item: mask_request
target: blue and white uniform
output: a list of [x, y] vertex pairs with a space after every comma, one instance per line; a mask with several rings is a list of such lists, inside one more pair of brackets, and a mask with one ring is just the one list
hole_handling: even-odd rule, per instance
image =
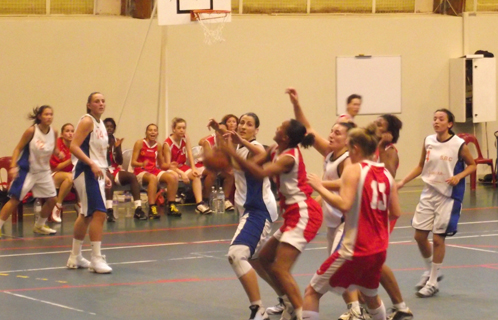
[[[92, 216], [95, 211], [106, 212], [105, 199], [105, 178], [97, 180], [89, 165], [78, 159], [73, 154], [73, 173], [74, 185], [81, 201], [82, 207], [82, 211], [85, 216]], [[85, 117], [90, 117], [94, 124], [93, 129], [84, 140], [80, 147], [83, 152], [103, 171], [105, 177], [105, 172], [108, 168], [108, 164], [106, 156], [108, 144], [108, 135], [104, 124], [102, 120], [98, 121], [90, 114], [86, 114], [80, 118], [80, 122]]]
[[19, 170], [17, 178], [13, 181], [8, 194], [21, 201], [31, 189], [34, 197], [39, 198], [50, 198], [56, 196], [56, 191], [51, 174], [50, 163], [50, 159], [53, 153], [55, 146], [55, 133], [51, 126], [46, 134], [42, 132], [37, 124], [35, 124], [33, 137], [30, 141], [24, 148], [19, 156], [17, 163]]
[[[234, 168], [235, 186], [235, 206], [240, 215], [239, 225], [230, 245], [243, 245], [249, 247], [250, 251], [250, 255], [253, 259], [257, 256], [257, 252], [268, 238], [271, 231], [271, 223], [278, 218], [278, 213], [275, 198], [271, 190], [271, 184], [268, 176], [262, 181], [251, 176], [250, 174], [236, 168]], [[246, 160], [250, 151], [246, 147], [237, 147], [237, 154]], [[258, 142], [254, 140], [249, 143], [257, 146], [264, 147]]]
[[455, 135], [443, 142], [438, 141], [436, 134], [426, 137], [425, 142], [426, 157], [421, 177], [425, 184], [423, 191], [412, 222], [412, 226], [417, 230], [431, 231], [436, 234], [453, 236], [457, 231], [457, 225], [460, 215], [465, 187], [465, 179], [461, 179], [456, 186], [449, 185], [446, 180], [462, 172], [465, 168], [465, 164], [462, 158], [460, 158], [460, 151], [464, 144], [464, 140]]

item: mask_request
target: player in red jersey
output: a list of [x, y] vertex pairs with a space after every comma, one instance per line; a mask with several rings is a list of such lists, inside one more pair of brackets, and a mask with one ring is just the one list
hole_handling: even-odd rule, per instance
[[149, 206], [149, 219], [158, 219], [159, 216], [156, 205], [156, 197], [158, 185], [164, 182], [167, 186], [167, 215], [181, 216], [181, 212], [177, 208], [175, 202], [176, 193], [178, 189], [178, 178], [174, 173], [168, 170], [170, 166], [163, 160], [163, 147], [160, 143], [156, 141], [158, 134], [158, 127], [154, 124], [149, 124], [146, 129], [146, 135], [145, 139], [136, 141], [134, 146], [131, 164], [134, 168], [134, 172], [140, 185], [147, 185], [147, 189]]
[[341, 179], [342, 183], [339, 195], [332, 193], [324, 188], [319, 177], [315, 175], [309, 175], [309, 181], [312, 186], [322, 197], [327, 202], [343, 211], [345, 219], [345, 227], [343, 240], [340, 248], [331, 255], [322, 265], [315, 274], [305, 292], [303, 316], [311, 320], [318, 320], [319, 299], [328, 291], [333, 290], [341, 293], [349, 287], [358, 288], [363, 294], [372, 319], [377, 320], [386, 320], [386, 310], [377, 292], [380, 281], [382, 267], [385, 261], [389, 238], [389, 221], [398, 218], [401, 213], [396, 186], [392, 176], [384, 165], [371, 161], [377, 148], [376, 126], [372, 123], [367, 129], [352, 129], [348, 134], [348, 146], [351, 159], [355, 164], [345, 168]]
[[[74, 132], [74, 126], [70, 123], [65, 123], [61, 129], [61, 135], [57, 140], [57, 146], [64, 154], [64, 158], [61, 159], [53, 154], [50, 160], [50, 165], [55, 186], [59, 191], [57, 197], [56, 203], [51, 213], [50, 220], [57, 223], [61, 223], [61, 217], [63, 208], [62, 205], [63, 201], [69, 193], [73, 187], [73, 180], [72, 173], [73, 165], [71, 159], [71, 153], [69, 149], [69, 146], [72, 140]], [[80, 214], [81, 203], [78, 201], [75, 207]]]
[[[196, 205], [195, 212], [203, 214], [211, 214], [212, 212], [208, 205], [202, 200], [202, 187], [201, 178], [203, 167], [196, 167], [192, 153], [190, 141], [186, 133], [187, 124], [185, 120], [181, 118], [174, 118], [172, 122], [172, 133], [164, 142], [165, 147], [163, 149], [165, 163], [170, 166], [170, 170], [176, 173], [186, 185], [191, 183], [195, 199]], [[188, 159], [190, 166], [186, 164]]]
[[[107, 157], [109, 164], [109, 169], [107, 173], [113, 184], [113, 187], [117, 185], [121, 186], [126, 185], [130, 185], [130, 189], [133, 197], [135, 210], [134, 217], [135, 219], [146, 220], [147, 218], [143, 210], [140, 195], [140, 186], [136, 177], [133, 173], [129, 172], [121, 167], [123, 163], [123, 158], [121, 146], [122, 144], [123, 138], [117, 138], [113, 135], [116, 129], [116, 123], [113, 118], [105, 118], [104, 122], [109, 138], [109, 146], [107, 152]], [[114, 222], [115, 220], [112, 200], [113, 196], [113, 188], [106, 189], [106, 194], [107, 222]]]
[[235, 160], [243, 170], [260, 179], [276, 175], [280, 198], [280, 206], [284, 223], [267, 242], [260, 252], [260, 260], [266, 274], [259, 273], [274, 289], [283, 300], [286, 307], [282, 314], [282, 319], [286, 320], [295, 319], [301, 320], [303, 300], [298, 286], [290, 271], [295, 262], [308, 243], [315, 237], [322, 222], [322, 211], [320, 205], [311, 197], [312, 189], [307, 182], [305, 165], [298, 145], [300, 144], [305, 148], [313, 145], [314, 135], [306, 133], [306, 129], [303, 124], [296, 120], [292, 119], [283, 122], [277, 129], [274, 139], [277, 144], [270, 148], [267, 152], [256, 155], [250, 162], [237, 155], [232, 145], [221, 144], [221, 148]]

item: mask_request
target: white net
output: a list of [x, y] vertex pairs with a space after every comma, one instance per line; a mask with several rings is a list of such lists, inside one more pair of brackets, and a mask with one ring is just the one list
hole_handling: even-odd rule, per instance
[[211, 10], [193, 10], [192, 13], [192, 20], [196, 20], [201, 26], [203, 30], [204, 36], [204, 42], [209, 45], [225, 41], [222, 34], [223, 29], [230, 15], [230, 11]]

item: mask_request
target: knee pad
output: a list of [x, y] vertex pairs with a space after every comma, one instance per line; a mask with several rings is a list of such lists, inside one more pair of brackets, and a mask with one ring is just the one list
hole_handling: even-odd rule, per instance
[[250, 251], [249, 247], [242, 245], [233, 245], [229, 247], [228, 255], [228, 259], [230, 264], [238, 278], [242, 277], [244, 275], [252, 269], [251, 265], [248, 261], [250, 257]]

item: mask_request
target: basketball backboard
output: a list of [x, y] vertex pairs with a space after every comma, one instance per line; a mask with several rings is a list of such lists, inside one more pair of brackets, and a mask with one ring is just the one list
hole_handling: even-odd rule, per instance
[[[191, 10], [231, 10], [231, 0], [158, 0], [158, 21], [159, 25], [173, 25], [199, 23], [196, 21], [191, 21]], [[226, 21], [226, 22], [230, 22], [230, 15]]]

